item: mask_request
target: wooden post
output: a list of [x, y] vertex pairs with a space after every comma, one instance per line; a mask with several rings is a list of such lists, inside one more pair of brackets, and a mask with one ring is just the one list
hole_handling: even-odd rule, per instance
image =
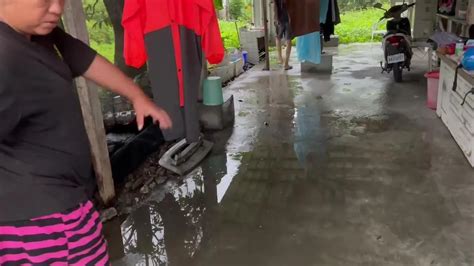
[[268, 22], [267, 2], [266, 0], [262, 0], [263, 21], [264, 30], [265, 34], [265, 66], [263, 70], [270, 70], [270, 62], [269, 45], [269, 41]]
[[[81, 104], [82, 113], [91, 148], [93, 164], [97, 179], [98, 188], [103, 202], [107, 205], [115, 196], [115, 191], [107, 145], [105, 131], [103, 123], [103, 119], [97, 86], [91, 82], [87, 81], [81, 77], [76, 79], [76, 85]], [[65, 1], [64, 22], [68, 33], [86, 43], [89, 44], [89, 40], [82, 0]]]

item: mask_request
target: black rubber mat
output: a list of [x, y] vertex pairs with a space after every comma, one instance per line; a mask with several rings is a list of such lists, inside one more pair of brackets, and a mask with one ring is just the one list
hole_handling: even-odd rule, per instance
[[109, 149], [113, 176], [116, 184], [117, 185], [123, 184], [126, 180], [127, 176], [137, 169], [146, 159], [150, 155], [158, 150], [164, 142], [164, 139], [160, 128], [156, 125], [150, 125], [138, 134], [132, 137], [126, 138], [124, 143], [109, 143]]

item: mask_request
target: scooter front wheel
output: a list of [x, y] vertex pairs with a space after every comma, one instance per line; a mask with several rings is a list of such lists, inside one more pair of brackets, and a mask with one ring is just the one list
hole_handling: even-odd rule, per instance
[[393, 73], [395, 82], [402, 82], [403, 80], [403, 63], [397, 63], [393, 65]]

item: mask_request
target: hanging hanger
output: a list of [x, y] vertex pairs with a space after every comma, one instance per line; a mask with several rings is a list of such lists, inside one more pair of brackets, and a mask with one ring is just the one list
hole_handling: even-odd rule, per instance
[[465, 102], [466, 104], [467, 96], [468, 98], [469, 94], [473, 94], [474, 96], [474, 88], [473, 88], [468, 92], [466, 93], [463, 99], [463, 101], [461, 105], [462, 106], [464, 106]]
[[460, 64], [456, 67], [455, 74], [455, 76], [452, 89], [454, 91], [458, 90], [457, 89], [457, 85], [458, 75], [459, 69], [463, 68], [463, 66], [464, 65]]

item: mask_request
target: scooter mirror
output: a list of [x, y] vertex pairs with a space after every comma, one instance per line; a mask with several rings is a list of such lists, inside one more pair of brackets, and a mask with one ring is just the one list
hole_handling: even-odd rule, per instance
[[374, 6], [374, 8], [381, 9], [383, 9], [383, 5], [380, 3], [376, 3]]

